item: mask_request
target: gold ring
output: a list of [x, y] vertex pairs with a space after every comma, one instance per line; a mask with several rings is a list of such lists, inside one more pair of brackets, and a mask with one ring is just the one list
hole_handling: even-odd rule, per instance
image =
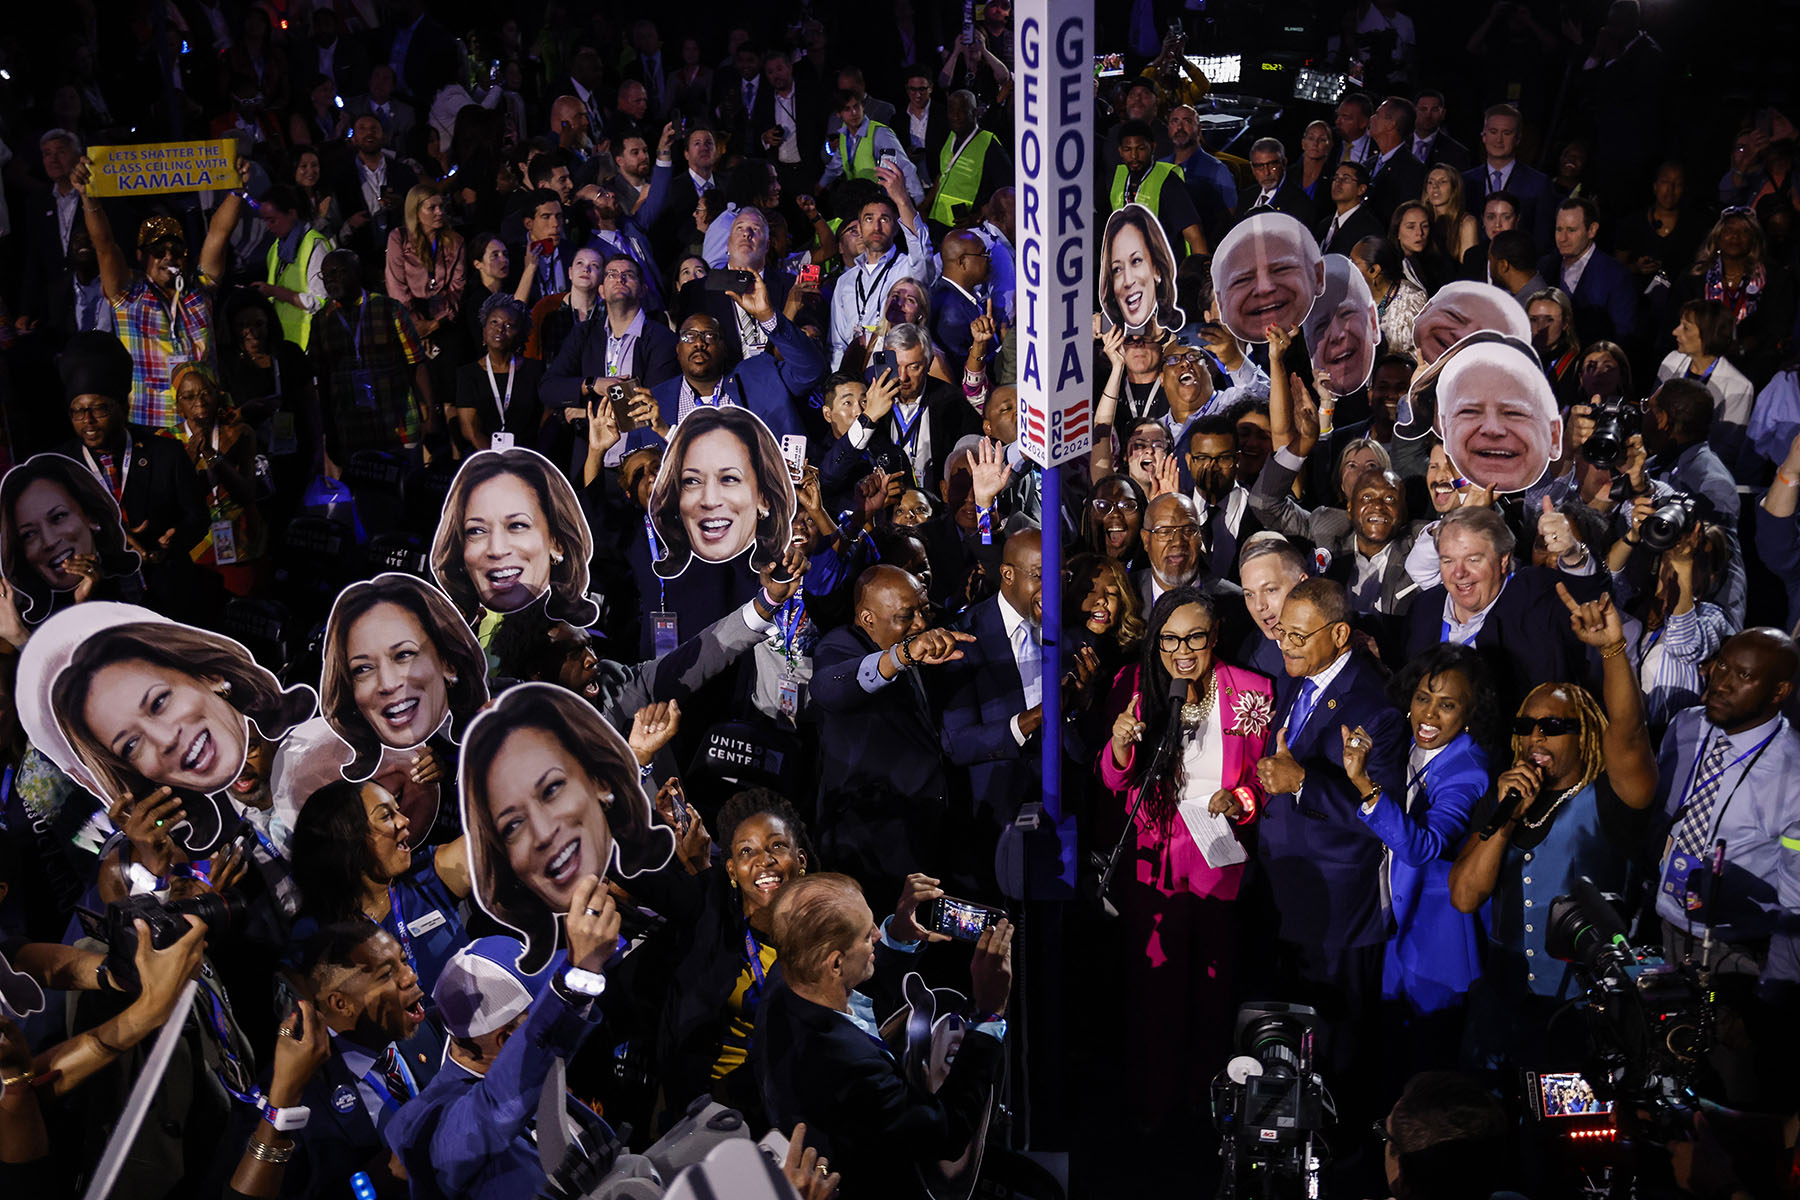
[[829, 1171], [826, 1162], [822, 1159], [817, 1165], [817, 1170], [821, 1176], [829, 1176]]

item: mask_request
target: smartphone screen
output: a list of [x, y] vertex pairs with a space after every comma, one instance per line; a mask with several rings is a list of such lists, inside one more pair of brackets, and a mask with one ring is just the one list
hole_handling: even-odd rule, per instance
[[937, 901], [932, 926], [935, 932], [946, 934], [955, 939], [972, 942], [979, 940], [984, 931], [997, 923], [1001, 915], [997, 910], [952, 897], [942, 897]]

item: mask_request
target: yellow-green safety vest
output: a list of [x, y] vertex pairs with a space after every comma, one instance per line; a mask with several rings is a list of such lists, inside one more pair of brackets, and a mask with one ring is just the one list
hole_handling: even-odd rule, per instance
[[[316, 230], [308, 230], [302, 239], [298, 253], [292, 261], [282, 265], [279, 259], [280, 240], [270, 246], [266, 260], [266, 283], [303, 294], [308, 290], [307, 268], [315, 248], [322, 244], [329, 250], [330, 241]], [[312, 315], [298, 305], [272, 300], [286, 340], [303, 349], [307, 349]]]
[[978, 130], [970, 139], [961, 153], [952, 158], [956, 142], [954, 132], [947, 138], [939, 156], [939, 182], [929, 218], [944, 225], [954, 225], [953, 210], [957, 205], [973, 205], [980, 188], [987, 151], [996, 140], [994, 134], [986, 130]]
[[848, 131], [841, 128], [838, 137], [838, 160], [843, 163], [844, 175], [848, 178], [858, 178], [874, 181], [876, 165], [874, 146], [876, 131], [889, 128], [870, 119], [868, 133], [860, 139], [853, 161], [848, 152]]
[[[1182, 168], [1170, 163], [1157, 162], [1152, 164], [1135, 195], [1135, 202], [1144, 206], [1161, 219], [1159, 200], [1162, 187], [1171, 179], [1185, 181]], [[1110, 193], [1110, 211], [1117, 211], [1125, 205], [1125, 193], [1129, 172], [1122, 163], [1116, 170]], [[1184, 238], [1175, 238], [1170, 247], [1178, 263], [1189, 252]]]

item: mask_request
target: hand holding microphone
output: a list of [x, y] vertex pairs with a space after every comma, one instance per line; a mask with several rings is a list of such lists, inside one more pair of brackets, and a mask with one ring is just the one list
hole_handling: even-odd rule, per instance
[[1512, 821], [1519, 819], [1539, 795], [1543, 785], [1543, 771], [1536, 764], [1528, 760], [1521, 760], [1499, 776], [1495, 786], [1502, 798], [1487, 826], [1480, 835], [1482, 840], [1488, 840], [1507, 826]]

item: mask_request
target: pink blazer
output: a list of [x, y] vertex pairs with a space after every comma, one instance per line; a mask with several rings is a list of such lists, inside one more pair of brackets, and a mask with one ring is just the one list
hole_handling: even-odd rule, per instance
[[[1266, 676], [1219, 662], [1214, 668], [1218, 683], [1217, 703], [1224, 732], [1222, 787], [1229, 789], [1248, 786], [1256, 795], [1256, 810], [1238, 822], [1240, 829], [1253, 823], [1264, 799], [1254, 769], [1272, 741], [1274, 705], [1272, 686]], [[1189, 893], [1203, 898], [1235, 900], [1246, 865], [1241, 863], [1219, 868], [1210, 867], [1179, 816], [1174, 817], [1166, 834], [1141, 810], [1136, 818], [1138, 854], [1133, 862], [1136, 880], [1166, 895]], [[1120, 813], [1129, 812], [1139, 789], [1130, 782], [1139, 749], [1150, 752], [1151, 746], [1133, 746], [1130, 760], [1122, 769], [1114, 763], [1109, 740], [1099, 752], [1098, 771], [1102, 783], [1115, 793], [1123, 793]], [[1118, 673], [1109, 698], [1107, 730], [1130, 703], [1137, 690], [1138, 667], [1134, 665]]]

